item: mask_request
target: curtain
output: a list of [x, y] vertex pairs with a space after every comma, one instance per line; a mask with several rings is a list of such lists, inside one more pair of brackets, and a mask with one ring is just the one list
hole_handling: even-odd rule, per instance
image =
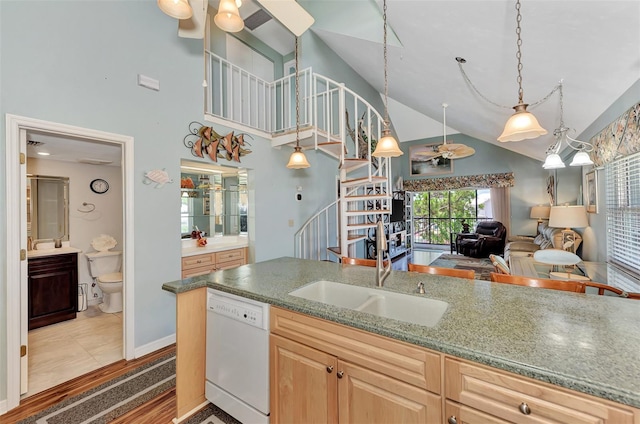
[[510, 234], [510, 219], [511, 215], [510, 206], [510, 187], [493, 187], [495, 188], [490, 188], [491, 204], [493, 211], [494, 220], [503, 223], [507, 231], [507, 238]]

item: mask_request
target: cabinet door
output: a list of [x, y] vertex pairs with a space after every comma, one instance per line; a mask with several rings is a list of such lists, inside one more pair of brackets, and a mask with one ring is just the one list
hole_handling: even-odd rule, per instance
[[72, 254], [30, 259], [28, 265], [28, 306], [29, 330], [74, 318], [76, 317], [77, 301], [77, 254]]
[[338, 361], [338, 375], [339, 417], [340, 423], [378, 423], [382, 424], [391, 423], [417, 424], [441, 422], [441, 397], [425, 390], [365, 368], [343, 361]]
[[270, 420], [271, 424], [286, 423], [303, 423], [307, 424], [322, 423], [337, 423], [337, 380], [336, 375], [337, 359], [333, 356], [290, 340], [274, 335], [270, 335], [270, 393], [271, 413]]

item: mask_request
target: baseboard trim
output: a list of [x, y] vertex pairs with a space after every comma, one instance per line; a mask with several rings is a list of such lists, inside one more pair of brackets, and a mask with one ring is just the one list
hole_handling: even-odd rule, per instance
[[205, 401], [201, 404], [195, 407], [191, 410], [186, 413], [181, 417], [177, 417], [172, 419], [172, 424], [177, 424], [181, 422], [186, 420], [209, 404], [209, 400]]
[[7, 409], [7, 399], [0, 401], [0, 415], [2, 415], [8, 412]]
[[155, 351], [161, 349], [170, 345], [176, 343], [176, 335], [175, 333], [168, 336], [139, 347], [135, 348], [134, 353], [134, 358], [139, 358]]

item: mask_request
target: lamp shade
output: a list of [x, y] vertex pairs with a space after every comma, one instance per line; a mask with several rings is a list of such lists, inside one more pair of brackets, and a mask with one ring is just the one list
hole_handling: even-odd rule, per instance
[[157, 0], [158, 7], [166, 14], [174, 18], [179, 19], [188, 19], [192, 17], [193, 11], [188, 1], [189, 0]]
[[306, 157], [299, 146], [296, 146], [293, 153], [291, 155], [288, 163], [286, 166], [291, 169], [299, 169], [311, 167], [306, 158]]
[[556, 153], [552, 153], [547, 156], [543, 165], [544, 170], [545, 169], [554, 169], [565, 168], [565, 165], [560, 156]]
[[564, 228], [582, 228], [588, 226], [588, 220], [586, 212], [586, 208], [582, 205], [567, 205], [563, 206], [554, 206], [550, 208], [549, 223], [549, 227]]
[[572, 161], [569, 166], [580, 166], [593, 165], [593, 162], [585, 151], [578, 151], [574, 156]]
[[384, 129], [381, 137], [378, 141], [375, 149], [371, 156], [378, 157], [395, 157], [403, 155], [403, 153], [400, 149], [396, 140], [390, 133], [388, 129]]
[[530, 218], [535, 219], [549, 219], [551, 206], [545, 206], [539, 205], [537, 206], [532, 206], [530, 214]]
[[244, 27], [244, 21], [240, 16], [238, 7], [235, 0], [220, 0], [218, 11], [214, 18], [214, 21], [217, 26], [224, 31], [229, 32], [240, 32]]
[[521, 104], [514, 106], [515, 112], [509, 119], [505, 125], [504, 132], [496, 139], [501, 142], [518, 141], [535, 138], [547, 134], [546, 130], [540, 126], [535, 116], [526, 110], [527, 104]]

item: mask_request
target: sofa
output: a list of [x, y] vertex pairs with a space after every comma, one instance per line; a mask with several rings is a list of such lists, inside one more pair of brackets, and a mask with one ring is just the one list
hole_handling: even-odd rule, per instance
[[505, 245], [507, 229], [501, 222], [495, 221], [481, 221], [478, 222], [474, 233], [459, 233], [456, 238], [456, 244], [457, 252], [467, 256], [481, 258], [486, 258], [491, 254], [502, 254]]
[[[519, 256], [533, 256], [535, 251], [549, 248], [562, 249], [562, 228], [549, 227], [545, 221], [538, 225], [538, 233], [536, 237], [518, 236], [509, 237], [504, 249], [504, 259], [508, 262], [510, 255]], [[582, 240], [581, 234], [575, 233], [575, 251], [577, 252]]]

